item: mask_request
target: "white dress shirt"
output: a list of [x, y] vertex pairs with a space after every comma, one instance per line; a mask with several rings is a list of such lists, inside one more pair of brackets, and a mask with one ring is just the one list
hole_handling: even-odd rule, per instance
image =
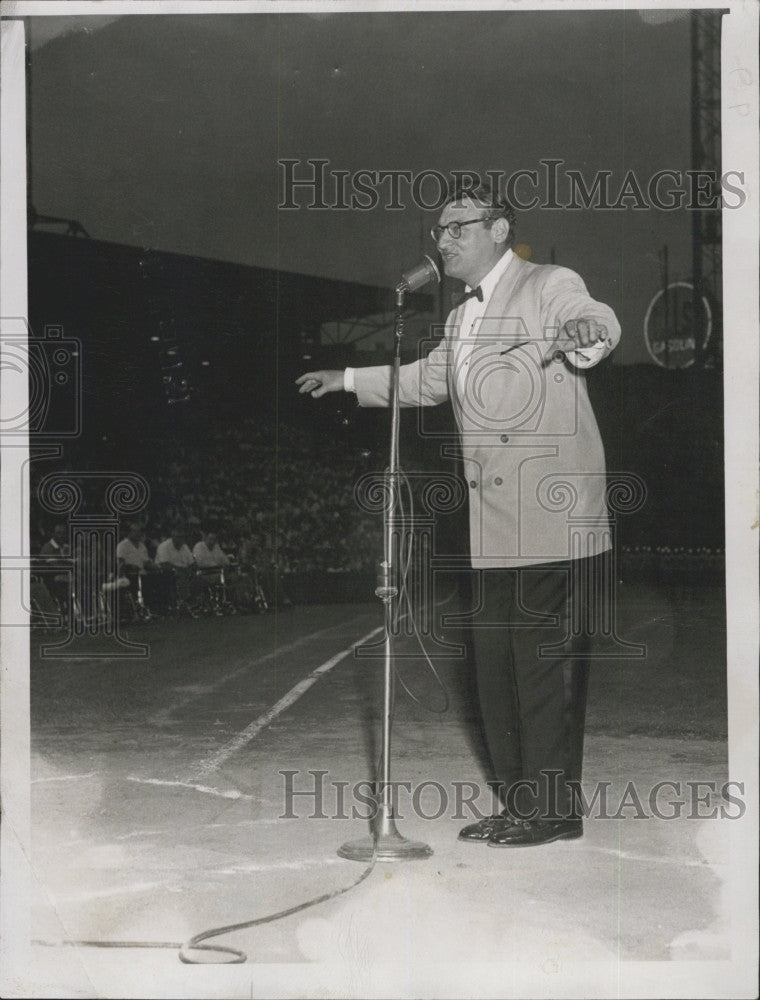
[[160, 565], [165, 563], [175, 567], [188, 567], [194, 565], [194, 558], [188, 546], [184, 543], [177, 549], [171, 536], [160, 543], [157, 549], [155, 562]]
[[206, 569], [224, 567], [229, 566], [229, 558], [221, 548], [218, 542], [214, 545], [213, 549], [209, 549], [204, 540], [200, 540], [195, 545], [192, 551], [192, 555], [199, 568]]
[[146, 546], [141, 540], [136, 547], [130, 538], [124, 538], [119, 543], [116, 550], [116, 554], [118, 559], [128, 566], [142, 570], [146, 563], [150, 562], [149, 554]]
[[[482, 302], [475, 295], [464, 302], [461, 322], [454, 345], [454, 369], [460, 394], [464, 398], [467, 390], [466, 381], [470, 358], [476, 344], [476, 336], [482, 319], [488, 307], [492, 295], [499, 281], [508, 269], [514, 257], [513, 251], [509, 248], [499, 259], [493, 267], [481, 281], [479, 286], [482, 293]], [[466, 292], [471, 292], [471, 286], [465, 285]]]

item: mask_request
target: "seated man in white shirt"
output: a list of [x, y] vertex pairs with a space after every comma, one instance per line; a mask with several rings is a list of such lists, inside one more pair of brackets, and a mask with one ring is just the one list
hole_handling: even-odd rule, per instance
[[195, 544], [192, 555], [198, 567], [202, 570], [220, 568], [229, 566], [230, 559], [219, 546], [217, 532], [211, 531], [206, 533], [202, 539]]
[[160, 587], [150, 574], [154, 574], [157, 568], [150, 556], [144, 540], [144, 530], [138, 522], [133, 522], [128, 525], [126, 536], [119, 542], [116, 550], [117, 560], [117, 577], [126, 576], [130, 582], [130, 592], [135, 600], [140, 603], [138, 593], [142, 592], [143, 599], [146, 604], [158, 596], [160, 601]]
[[71, 585], [72, 566], [69, 561], [70, 547], [68, 542], [69, 534], [68, 524], [63, 523], [55, 523], [50, 539], [42, 545], [36, 565], [38, 580], [55, 598], [61, 607], [67, 607]]
[[227, 572], [232, 564], [230, 558], [220, 547], [216, 531], [207, 531], [202, 538], [193, 548], [193, 556], [200, 572], [200, 580], [206, 584], [207, 608], [217, 615], [234, 613], [234, 607], [229, 598], [228, 591], [235, 587], [230, 588], [230, 581]]
[[116, 552], [120, 572], [123, 568], [130, 575], [140, 572], [151, 572], [155, 567], [151, 559], [144, 541], [144, 531], [139, 523], [133, 522], [128, 525], [127, 534], [118, 544]]
[[176, 591], [176, 608], [181, 612], [185, 610], [192, 614], [191, 605], [193, 598], [197, 595], [196, 578], [196, 562], [186, 542], [184, 528], [180, 525], [176, 525], [172, 530], [171, 535], [160, 543], [156, 552], [156, 563], [159, 569], [173, 577]]

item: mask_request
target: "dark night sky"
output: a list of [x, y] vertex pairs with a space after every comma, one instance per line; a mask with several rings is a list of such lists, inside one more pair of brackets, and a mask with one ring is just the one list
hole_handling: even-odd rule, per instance
[[[685, 170], [690, 166], [689, 21], [645, 24], [635, 11], [483, 12], [192, 15], [78, 19], [59, 35], [64, 19], [32, 18], [32, 175], [36, 210], [78, 219], [97, 239], [389, 286], [421, 254], [423, 232], [435, 219], [412, 206], [404, 188], [405, 211], [282, 211], [280, 158], [325, 157], [333, 169], [500, 170], [537, 169], [542, 158], [562, 159], [590, 183], [596, 170], [611, 170], [613, 197], [629, 169], [635, 170], [643, 185], [659, 169]], [[669, 244], [672, 280], [690, 277], [690, 217], [685, 211], [565, 211], [533, 209], [518, 216], [518, 240], [531, 245], [534, 261], [545, 262], [554, 248], [557, 262], [579, 270], [592, 293], [617, 309], [625, 330], [618, 361], [646, 360], [641, 329], [646, 306], [660, 284], [659, 249]]]

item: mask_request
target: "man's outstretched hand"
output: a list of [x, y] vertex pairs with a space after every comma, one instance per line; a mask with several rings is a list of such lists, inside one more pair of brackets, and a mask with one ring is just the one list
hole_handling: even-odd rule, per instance
[[580, 319], [567, 321], [561, 329], [559, 334], [558, 343], [564, 350], [581, 349], [592, 346], [599, 342], [603, 342], [610, 346], [608, 329], [604, 324], [593, 318], [578, 318]]
[[322, 371], [308, 372], [300, 376], [296, 381], [300, 393], [310, 393], [313, 398], [318, 398], [330, 392], [340, 391], [344, 390], [344, 372], [340, 370], [324, 370]]

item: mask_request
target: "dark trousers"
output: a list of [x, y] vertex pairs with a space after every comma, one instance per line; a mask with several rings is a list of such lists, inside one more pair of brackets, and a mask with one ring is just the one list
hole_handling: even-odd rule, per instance
[[494, 773], [502, 802], [511, 813], [526, 818], [552, 818], [578, 814], [577, 797], [569, 783], [581, 781], [585, 715], [591, 635], [601, 609], [591, 606], [598, 601], [600, 574], [605, 573], [606, 554], [583, 559], [515, 569], [474, 570], [472, 636], [482, 722]]

